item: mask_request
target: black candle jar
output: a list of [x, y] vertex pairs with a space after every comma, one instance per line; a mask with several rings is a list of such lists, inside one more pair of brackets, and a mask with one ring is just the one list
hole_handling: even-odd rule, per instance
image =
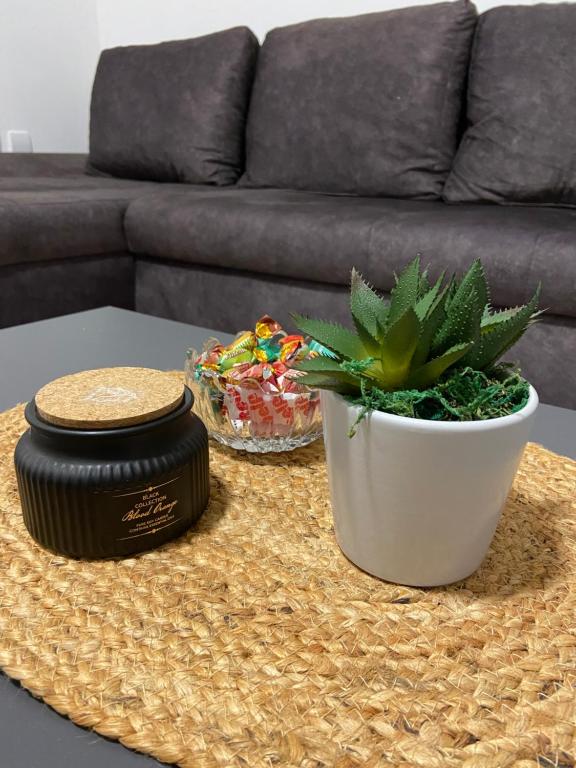
[[78, 429], [50, 423], [40, 416], [34, 399], [26, 406], [25, 415], [31, 428], [21, 437], [15, 452], [15, 464], [25, 525], [32, 536], [39, 544], [55, 552], [77, 558], [108, 558], [129, 556], [155, 547], [182, 534], [198, 519], [207, 505], [209, 494], [208, 438], [204, 424], [191, 411], [193, 396], [189, 389], [185, 388], [182, 400], [171, 412], [148, 422], [108, 429]]

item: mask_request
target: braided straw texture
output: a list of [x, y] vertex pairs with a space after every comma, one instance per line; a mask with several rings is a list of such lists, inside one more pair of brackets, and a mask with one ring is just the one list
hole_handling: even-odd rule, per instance
[[573, 765], [576, 752], [576, 519], [575, 515], [576, 463], [533, 445], [529, 446], [491, 550], [480, 571], [466, 581], [447, 588], [421, 590], [386, 584], [361, 572], [340, 554], [332, 530], [322, 443], [288, 455], [246, 456], [212, 445], [212, 503], [197, 529], [152, 553], [119, 562], [77, 562], [49, 554], [33, 544], [23, 527], [12, 463], [14, 445], [25, 427], [21, 406], [0, 415], [0, 664], [5, 672], [73, 721], [167, 762], [191, 768], [300, 766], [304, 768], [374, 766], [438, 768], [536, 768]]

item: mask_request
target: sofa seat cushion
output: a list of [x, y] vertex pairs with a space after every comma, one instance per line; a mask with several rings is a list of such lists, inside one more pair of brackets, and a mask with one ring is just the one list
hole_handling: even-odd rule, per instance
[[259, 56], [249, 113], [247, 132], [247, 171], [242, 184], [379, 196], [439, 198], [457, 146], [457, 132], [472, 37], [476, 21], [475, 7], [466, 0], [455, 1], [346, 18], [321, 19], [272, 30], [267, 36]]
[[125, 223], [129, 247], [134, 253], [200, 264], [343, 285], [348, 283], [352, 265], [356, 266], [379, 288], [387, 292], [393, 285], [394, 274], [418, 253], [437, 275], [441, 268], [462, 271], [477, 257], [482, 258], [494, 289], [493, 301], [497, 305], [511, 305], [525, 301], [541, 279], [543, 285], [542, 304], [556, 313], [576, 316], [576, 212], [563, 209], [466, 205], [451, 207], [439, 201], [416, 201], [322, 195], [297, 191], [233, 189], [207, 191], [200, 189], [157, 192], [130, 203]]
[[0, 152], [0, 179], [8, 177], [49, 177], [80, 176], [84, 174], [86, 169], [88, 156], [84, 154], [75, 153], [22, 153]]
[[245, 121], [259, 43], [253, 33], [244, 26], [196, 38], [150, 45], [121, 47], [103, 51], [97, 68], [92, 95], [90, 127], [90, 162], [97, 169], [115, 176], [137, 179], [223, 185], [234, 184], [243, 169]]
[[450, 202], [475, 201], [576, 205], [576, 101], [574, 90], [576, 79], [576, 6], [572, 3], [542, 3], [533, 6], [525, 5], [493, 8], [481, 16], [477, 28], [471, 63], [468, 96], [468, 126], [444, 191], [444, 198]]
[[123, 225], [124, 214], [129, 202], [139, 196], [157, 189], [158, 184], [114, 180], [79, 175], [66, 177], [34, 177], [0, 178], [0, 266], [81, 255], [103, 254], [124, 251], [126, 247]]
[[385, 201], [369, 198], [328, 196], [290, 190], [222, 189], [203, 192], [197, 187], [192, 191], [185, 190], [153, 194], [148, 201], [136, 201], [127, 211], [125, 224], [129, 247], [133, 252], [226, 268], [240, 269], [345, 285], [349, 279], [351, 264], [368, 271], [370, 263], [370, 238], [372, 227], [381, 219]]

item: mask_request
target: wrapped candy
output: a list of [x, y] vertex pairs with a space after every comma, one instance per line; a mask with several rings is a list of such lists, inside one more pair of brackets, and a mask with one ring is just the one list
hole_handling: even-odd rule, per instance
[[[213, 436], [230, 445], [234, 445], [215, 430], [214, 425], [227, 423], [239, 433], [255, 438], [285, 438], [313, 423], [317, 431], [319, 423], [319, 394], [297, 382], [300, 374], [292, 367], [303, 360], [331, 353], [316, 342], [299, 335], [286, 333], [278, 322], [266, 314], [257, 321], [253, 331], [240, 332], [228, 346], [215, 339], [209, 340], [200, 354], [191, 351], [187, 366], [190, 382], [196, 392], [200, 412]], [[208, 401], [210, 405], [209, 413], [206, 406]]]
[[226, 384], [240, 384], [247, 388], [260, 388], [264, 393], [281, 394], [288, 392], [297, 392], [302, 389], [297, 380], [297, 372], [292, 370], [293, 366], [302, 360], [329, 353], [317, 344], [313, 347], [302, 335], [288, 335], [277, 322], [266, 314], [256, 322], [255, 331], [243, 331], [226, 347], [216, 340], [210, 340], [202, 353], [197, 356], [193, 362], [193, 367], [196, 380], [207, 375], [213, 378], [216, 385], [225, 388]]

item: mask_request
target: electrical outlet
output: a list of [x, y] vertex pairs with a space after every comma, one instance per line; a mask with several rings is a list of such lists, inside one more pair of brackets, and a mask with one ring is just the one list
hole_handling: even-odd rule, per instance
[[25, 153], [29, 153], [33, 152], [32, 138], [29, 132], [25, 130], [8, 130], [6, 134], [6, 152]]

